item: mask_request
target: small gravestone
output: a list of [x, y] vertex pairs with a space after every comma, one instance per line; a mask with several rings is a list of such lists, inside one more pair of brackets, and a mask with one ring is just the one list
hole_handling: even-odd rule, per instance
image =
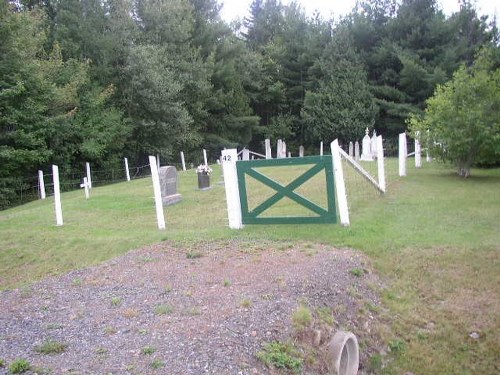
[[164, 166], [159, 169], [159, 174], [160, 186], [162, 201], [163, 205], [166, 206], [174, 204], [182, 200], [182, 195], [177, 193], [177, 171], [175, 167], [171, 166]]
[[355, 160], [358, 161], [359, 161], [360, 157], [359, 147], [359, 143], [357, 140], [355, 143]]
[[349, 150], [349, 155], [352, 159], [354, 157], [353, 142], [351, 142], [353, 141], [349, 142], [349, 147], [348, 152]]
[[304, 157], [304, 146], [300, 145], [302, 146], [299, 146], [299, 157]]

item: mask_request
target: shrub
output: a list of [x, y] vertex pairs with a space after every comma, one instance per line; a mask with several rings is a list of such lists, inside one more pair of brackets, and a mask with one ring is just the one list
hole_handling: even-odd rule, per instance
[[313, 319], [311, 311], [309, 308], [303, 305], [300, 305], [297, 310], [293, 313], [292, 320], [295, 329], [298, 330], [302, 330], [307, 328], [311, 326], [312, 320]]
[[57, 341], [50, 339], [44, 342], [44, 343], [40, 345], [35, 347], [35, 351], [39, 353], [49, 355], [54, 354], [58, 354], [62, 353], [66, 350], [67, 346], [67, 344], [61, 343]]

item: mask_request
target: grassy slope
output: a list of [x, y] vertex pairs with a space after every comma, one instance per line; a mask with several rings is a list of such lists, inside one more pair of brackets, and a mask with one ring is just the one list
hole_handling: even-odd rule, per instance
[[[500, 247], [500, 170], [474, 171], [472, 179], [460, 180], [450, 170], [436, 164], [426, 164], [423, 170], [409, 169], [409, 176], [403, 179], [392, 178], [388, 194], [382, 198], [375, 195], [353, 195], [351, 227], [325, 225], [247, 226], [243, 231], [231, 231], [227, 228], [224, 193], [218, 168], [212, 178], [214, 189], [202, 192], [196, 190], [196, 174], [192, 171], [180, 172], [180, 189], [185, 201], [166, 209], [167, 231], [157, 231], [150, 179], [145, 179], [94, 189], [91, 200], [85, 201], [82, 191], [63, 194], [64, 227], [55, 227], [52, 200], [34, 202], [14, 209], [0, 212], [0, 288], [20, 286], [50, 274], [56, 274], [102, 261], [140, 246], [168, 239], [188, 245], [192, 241], [232, 238], [320, 241], [338, 246], [349, 246], [362, 250], [370, 256], [379, 272], [388, 279], [390, 287], [384, 292], [385, 305], [390, 309], [385, 318], [392, 330], [381, 330], [388, 342], [403, 342], [394, 362], [384, 369], [384, 373], [399, 374], [407, 370], [417, 374], [490, 374], [498, 371], [496, 360], [498, 348], [500, 277], [499, 271]], [[468, 337], [471, 332], [480, 333], [478, 341]], [[389, 161], [390, 174], [395, 171], [395, 161]]]

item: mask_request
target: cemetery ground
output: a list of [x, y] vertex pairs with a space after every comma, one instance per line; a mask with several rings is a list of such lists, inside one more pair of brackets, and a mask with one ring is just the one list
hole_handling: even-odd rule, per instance
[[[395, 177], [396, 161], [388, 160], [389, 187], [387, 195], [358, 193], [347, 183], [351, 209], [351, 227], [336, 225], [250, 225], [239, 231], [228, 230], [223, 186], [218, 168], [212, 178], [212, 190], [196, 191], [196, 175], [193, 171], [179, 172], [182, 202], [165, 209], [167, 230], [157, 231], [150, 178], [92, 189], [91, 200], [85, 201], [82, 190], [63, 194], [64, 227], [54, 226], [53, 200], [38, 201], [0, 212], [0, 360], [8, 367], [20, 352], [32, 363], [55, 373], [101, 373], [103, 367], [114, 373], [202, 373], [201, 367], [211, 363], [211, 373], [268, 373], [256, 356], [264, 343], [276, 339], [294, 344], [311, 373], [322, 370], [321, 352], [306, 343], [314, 341], [315, 329], [351, 328], [361, 340], [363, 371], [387, 374], [491, 374], [499, 372], [500, 324], [500, 223], [500, 169], [473, 170], [471, 179], [459, 179], [453, 170], [434, 162], [418, 170], [409, 167], [407, 178]], [[177, 356], [184, 360], [184, 368], [174, 368]], [[178, 343], [178, 353], [170, 353], [172, 343]]]

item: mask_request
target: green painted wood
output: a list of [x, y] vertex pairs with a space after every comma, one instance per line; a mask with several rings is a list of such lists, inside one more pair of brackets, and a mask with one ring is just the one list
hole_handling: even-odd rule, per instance
[[[237, 167], [238, 181], [243, 224], [294, 224], [317, 223], [336, 223], [337, 219], [336, 211], [333, 176], [333, 168], [331, 155], [298, 158], [276, 159], [270, 159], [247, 161], [237, 161]], [[302, 196], [294, 191], [317, 174], [324, 170], [325, 172], [325, 180], [327, 191], [327, 210]], [[312, 165], [309, 169], [285, 186], [277, 182], [257, 171], [256, 168], [268, 167], [291, 166], [298, 165]], [[285, 197], [286, 197], [311, 211], [318, 216], [300, 216], [258, 217], [264, 212]], [[246, 174], [277, 192], [256, 207], [250, 212], [248, 208], [248, 199], [246, 181]]]

